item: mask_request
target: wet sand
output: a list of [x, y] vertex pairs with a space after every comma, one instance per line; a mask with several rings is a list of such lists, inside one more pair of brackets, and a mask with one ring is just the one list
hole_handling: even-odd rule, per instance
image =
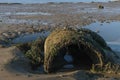
[[[42, 29], [48, 29], [56, 27], [63, 27], [69, 25], [67, 26], [75, 27], [79, 27], [87, 25], [95, 21], [100, 21], [102, 22], [107, 21], [120, 20], [119, 14], [120, 16], [120, 11], [119, 6], [120, 8], [120, 2], [110, 2], [108, 3], [57, 3], [39, 4], [6, 4], [0, 5], [0, 33], [6, 32], [7, 31], [11, 31], [16, 32], [21, 31], [25, 32], [28, 31], [30, 32], [39, 31]], [[99, 10], [98, 5], [103, 5], [104, 7], [104, 9], [100, 9]], [[36, 30], [33, 30], [34, 29]]]
[[14, 47], [4, 48], [0, 48], [0, 80], [119, 80], [120, 78], [119, 74], [103, 73], [92, 73], [88, 71], [78, 70], [64, 71], [50, 74], [40, 73], [35, 73], [31, 72], [29, 63], [28, 63], [27, 59], [24, 58], [21, 52], [17, 48], [13, 46]]
[[[33, 34], [37, 32], [48, 31], [53, 29], [57, 27], [73, 27], [78, 28], [89, 24], [97, 21], [104, 22], [120, 21], [120, 2], [99, 3], [93, 3], [95, 2], [91, 3], [57, 3], [37, 4], [0, 4], [0, 44], [2, 45], [11, 42], [12, 39], [21, 35], [29, 34]], [[119, 80], [120, 78], [118, 74], [93, 74], [86, 71], [82, 71], [78, 70], [66, 72], [60, 72], [56, 74], [35, 74], [28, 72], [30, 71], [30, 67], [27, 61], [28, 60], [25, 60], [22, 54], [20, 55], [17, 53], [21, 53], [20, 51], [13, 46], [6, 48], [2, 48], [2, 46], [1, 45], [0, 51], [0, 80]], [[103, 5], [104, 7], [104, 9], [100, 9], [99, 10], [98, 5]], [[17, 59], [19, 58], [21, 59], [17, 61], [19, 62], [14, 62], [13, 59]]]

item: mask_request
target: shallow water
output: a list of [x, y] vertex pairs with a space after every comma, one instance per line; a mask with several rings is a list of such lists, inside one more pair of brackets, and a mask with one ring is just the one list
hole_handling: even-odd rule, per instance
[[[108, 7], [103, 8], [105, 9], [92, 8], [85, 8], [82, 12], [93, 13], [100, 13], [109, 14], [107, 15], [112, 14], [120, 14], [120, 8]], [[78, 10], [77, 12], [81, 12], [81, 11], [82, 10]]]
[[114, 21], [116, 22], [109, 22], [111, 23], [106, 22], [102, 23], [100, 22], [96, 22], [86, 26], [85, 27], [93, 31], [98, 32], [98, 34], [102, 36], [109, 46], [114, 50], [120, 52], [120, 22], [118, 21]]
[[5, 16], [4, 15], [6, 16], [13, 15], [51, 15], [53, 14], [42, 12], [3, 12], [5, 13], [0, 13], [1, 16]]
[[48, 25], [49, 23], [49, 22], [41, 20], [37, 20], [27, 19], [15, 19], [3, 18], [2, 21], [2, 23], [9, 24], [25, 24], [23, 23], [31, 25], [32, 24], [37, 24]]
[[[96, 22], [86, 26], [83, 27], [86, 28], [87, 28], [98, 33], [98, 34], [102, 36], [109, 46], [115, 51], [120, 52], [120, 25], [119, 27], [120, 23], [120, 22], [114, 21], [116, 22], [106, 22], [102, 23], [100, 22]], [[24, 35], [14, 39], [12, 42], [15, 43], [23, 43], [32, 41], [42, 36], [45, 37], [43, 36], [48, 36], [50, 32], [40, 32], [42, 33], [37, 33]]]
[[32, 34], [22, 35], [12, 40], [12, 43], [24, 43], [33, 41], [39, 38], [43, 37], [43, 38], [48, 36], [50, 32], [48, 31], [49, 32], [44, 32], [36, 33]]
[[113, 0], [0, 0], [0, 3], [41, 3], [54, 2], [93, 2], [91, 1], [98, 2], [102, 2], [115, 1]]
[[39, 23], [40, 24], [47, 25], [48, 23], [44, 21], [40, 20], [24, 19], [11, 19], [8, 17], [6, 16], [31, 16], [38, 15], [51, 16], [52, 14], [51, 13], [41, 12], [0, 12], [0, 21], [1, 19], [2, 23], [11, 24], [24, 24], [22, 23], [31, 24], [38, 24]]
[[105, 21], [105, 23], [101, 23], [99, 22], [93, 23], [87, 26], [84, 26], [87, 28], [91, 30], [99, 32], [98, 34], [102, 36], [107, 42], [120, 42], [120, 22], [119, 21], [117, 22], [112, 22], [108, 23], [110, 22], [106, 23]]

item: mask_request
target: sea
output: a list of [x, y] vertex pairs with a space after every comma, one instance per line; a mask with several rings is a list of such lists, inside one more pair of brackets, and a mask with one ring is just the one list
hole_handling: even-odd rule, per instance
[[0, 3], [21, 3], [25, 4], [38, 3], [44, 3], [53, 2], [57, 3], [62, 2], [75, 2], [73, 3], [80, 2], [103, 2], [116, 1], [114, 0], [0, 0]]

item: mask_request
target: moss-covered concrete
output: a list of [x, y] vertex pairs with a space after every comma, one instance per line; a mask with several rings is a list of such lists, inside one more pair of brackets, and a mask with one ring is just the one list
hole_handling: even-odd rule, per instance
[[[113, 60], [109, 58], [108, 59], [104, 50], [108, 50], [108, 51], [112, 52], [112, 51], [107, 45], [103, 38], [96, 33], [90, 30], [86, 29], [80, 29], [76, 30], [72, 29], [67, 29], [67, 28], [65, 29], [57, 29], [50, 34], [47, 38], [45, 42], [44, 49], [44, 68], [47, 73], [53, 72], [63, 67], [66, 63], [65, 59], [64, 61], [64, 54], [65, 56], [66, 52], [70, 52], [68, 53], [73, 56], [74, 60], [74, 63], [76, 63], [76, 65], [82, 65], [82, 63], [80, 62], [86, 63], [85, 65], [92, 66], [92, 64], [98, 65], [98, 66], [102, 67], [103, 65], [109, 61], [111, 61], [112, 62]], [[84, 58], [81, 57], [84, 56]], [[91, 62], [88, 61], [92, 60], [91, 61]], [[89, 64], [90, 62], [90, 65]]]

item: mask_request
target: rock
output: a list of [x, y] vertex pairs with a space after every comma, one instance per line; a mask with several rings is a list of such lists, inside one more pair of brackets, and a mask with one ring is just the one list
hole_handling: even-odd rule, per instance
[[26, 43], [22, 43], [15, 46], [18, 48], [24, 53], [25, 57], [27, 57], [29, 60], [30, 66], [31, 64], [31, 69], [33, 70], [37, 70], [37, 68], [41, 66], [42, 64], [43, 66], [44, 58], [44, 42], [45, 40], [41, 38], [38, 38], [37, 40], [30, 42]]
[[10, 36], [12, 38], [14, 38], [18, 36], [19, 35], [15, 32], [12, 32]]
[[5, 32], [1, 34], [7, 38], [7, 39], [11, 39], [17, 37], [19, 35], [15, 32]]
[[33, 28], [29, 28], [25, 31], [31, 33], [36, 33], [34, 32], [38, 31]]
[[33, 77], [33, 75], [29, 74], [28, 73], [28, 77]]
[[41, 50], [38, 48], [40, 47], [32, 46], [30, 50], [27, 51], [25, 55], [27, 56], [25, 57], [28, 57], [30, 61], [31, 65], [31, 68], [34, 70], [39, 66], [43, 64], [44, 57], [41, 55]]
[[0, 43], [1, 47], [4, 47], [8, 45], [9, 43], [9, 39], [8, 39], [4, 37], [0, 38]]
[[4, 32], [4, 33], [1, 34], [4, 35], [2, 36], [9, 37], [9, 34]]
[[18, 35], [21, 35], [23, 33], [20, 31], [18, 31]]
[[18, 31], [17, 33], [18, 35], [22, 35], [28, 32], [26, 31], [27, 32], [23, 31]]
[[0, 48], [2, 48], [4, 46], [0, 44]]
[[69, 28], [70, 29], [67, 28], [63, 29], [57, 29], [50, 34], [45, 41], [44, 50], [44, 68], [45, 72], [49, 73], [54, 72], [55, 72], [61, 68], [66, 64], [66, 60], [68, 62], [72, 62], [72, 60], [69, 55], [69, 59], [65, 59], [67, 58], [65, 57], [67, 52], [73, 57], [73, 64], [82, 69], [82, 68], [89, 69], [92, 67], [92, 64], [99, 65], [97, 66], [101, 67], [108, 62], [114, 62], [113, 58], [108, 58], [108, 53], [107, 56], [105, 50], [109, 51], [109, 52], [113, 53], [113, 52], [107, 45], [103, 38], [96, 33], [90, 30], [86, 29], [80, 29], [76, 30]]
[[98, 5], [99, 10], [100, 9], [104, 9], [104, 6], [100, 4], [101, 5]]

